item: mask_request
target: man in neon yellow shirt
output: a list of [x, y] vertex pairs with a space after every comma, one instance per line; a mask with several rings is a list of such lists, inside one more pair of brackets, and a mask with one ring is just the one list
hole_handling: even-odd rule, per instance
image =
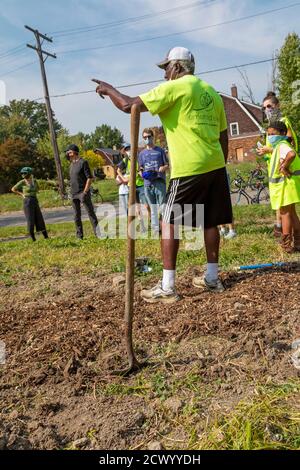
[[[141, 293], [143, 299], [149, 302], [159, 302], [170, 303], [180, 299], [175, 288], [175, 271], [179, 241], [176, 237], [174, 225], [185, 223], [185, 216], [191, 214], [191, 221], [187, 224], [195, 227], [200, 225], [196, 215], [200, 205], [204, 208], [204, 237], [208, 264], [204, 278], [193, 278], [193, 286], [216, 292], [224, 292], [224, 287], [218, 276], [219, 236], [218, 226], [232, 222], [232, 212], [229, 189], [225, 168], [228, 151], [228, 141], [226, 117], [222, 99], [211, 86], [194, 76], [195, 61], [192, 53], [184, 47], [175, 47], [169, 51], [165, 60], [157, 65], [164, 70], [166, 82], [137, 97], [130, 97], [122, 94], [107, 83], [98, 81], [97, 93], [103, 96], [109, 96], [115, 106], [125, 112], [130, 113], [132, 104], [137, 104], [142, 112], [150, 111], [152, 115], [159, 115], [163, 125], [167, 140], [171, 164], [171, 179], [166, 198], [162, 226], [163, 279], [156, 286]], [[182, 208], [182, 214], [178, 216], [175, 208]]]

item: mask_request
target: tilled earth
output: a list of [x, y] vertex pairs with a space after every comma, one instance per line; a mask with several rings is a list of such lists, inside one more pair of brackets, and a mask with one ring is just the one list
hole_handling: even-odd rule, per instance
[[148, 360], [148, 365], [139, 374], [126, 378], [115, 377], [112, 371], [126, 366], [123, 320], [124, 304], [124, 287], [113, 287], [113, 276], [80, 277], [72, 281], [59, 271], [40, 273], [39, 278], [16, 279], [16, 285], [0, 287], [2, 301], [0, 335], [6, 346], [6, 364], [0, 367], [0, 400], [1, 414], [0, 449], [61, 449], [65, 448], [104, 449], [147, 448], [148, 443], [159, 439], [166, 448], [188, 439], [183, 428], [174, 429], [167, 420], [168, 411], [177, 414], [182, 403], [192, 400], [191, 391], [181, 386], [181, 396], [164, 395], [151, 387], [142, 393], [117, 394], [111, 391], [118, 387], [135, 386], [141, 373], [144, 378], [159, 371], [171, 383], [175, 379], [183, 382], [188, 373], [194, 371], [210, 392], [203, 397], [202, 409], [199, 409], [199, 433], [203, 422], [220, 411], [230, 409], [240, 400], [250, 395], [256, 383], [271, 381], [279, 382], [296, 377], [298, 372], [291, 363], [291, 343], [300, 336], [299, 314], [300, 270], [296, 267], [252, 273], [227, 273], [222, 276], [228, 290], [218, 295], [203, 292], [191, 286], [192, 270], [178, 280], [178, 289], [183, 295], [182, 301], [171, 305], [148, 304], [139, 299], [140, 282], [136, 284], [134, 336], [139, 360]]

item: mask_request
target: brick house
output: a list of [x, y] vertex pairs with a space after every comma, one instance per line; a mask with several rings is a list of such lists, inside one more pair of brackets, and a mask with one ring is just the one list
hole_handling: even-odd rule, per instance
[[244, 161], [253, 161], [256, 157], [253, 149], [264, 132], [262, 125], [263, 119], [263, 113], [261, 107], [239, 99], [237, 87], [234, 84], [231, 89], [231, 95], [220, 93], [224, 103], [227, 118], [229, 143], [229, 160], [236, 163]]
[[117, 165], [121, 160], [121, 156], [120, 151], [114, 149], [104, 148], [98, 148], [94, 150], [96, 154], [100, 155], [103, 159], [104, 160], [103, 171], [107, 178], [115, 178]]

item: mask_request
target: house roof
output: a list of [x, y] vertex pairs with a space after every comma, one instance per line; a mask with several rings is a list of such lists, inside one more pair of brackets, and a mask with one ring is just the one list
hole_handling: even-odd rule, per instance
[[96, 150], [100, 151], [110, 156], [118, 156], [120, 152], [119, 151], [108, 148], [97, 148]]
[[260, 132], [264, 132], [261, 121], [257, 118], [256, 114], [258, 110], [261, 111], [261, 107], [257, 105], [241, 100], [230, 95], [220, 92], [220, 95], [226, 98], [234, 100], [242, 109], [254, 123], [258, 128]]

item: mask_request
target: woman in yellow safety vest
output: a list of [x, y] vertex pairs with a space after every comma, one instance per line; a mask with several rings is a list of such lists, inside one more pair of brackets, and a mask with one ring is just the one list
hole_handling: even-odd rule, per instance
[[269, 187], [270, 193], [270, 198], [272, 209], [280, 211], [282, 223], [282, 237], [281, 244], [284, 251], [288, 253], [292, 253], [296, 251], [300, 251], [300, 221], [296, 211], [295, 204], [300, 202], [300, 158], [289, 141], [287, 126], [281, 121], [275, 121], [270, 123], [268, 130], [268, 139], [273, 149], [272, 154], [268, 162]]
[[[288, 117], [282, 115], [280, 108], [280, 103], [275, 93], [270, 91], [267, 94], [263, 101], [263, 110], [269, 124], [272, 121], [281, 121], [286, 125], [287, 129], [287, 136], [294, 149], [298, 152], [298, 141], [297, 136]], [[266, 134], [266, 139], [265, 146], [262, 147], [256, 152], [260, 155], [266, 155], [267, 160], [272, 153], [273, 149], [268, 137]], [[276, 222], [274, 226], [274, 236], [277, 238], [281, 237], [282, 233], [282, 223], [280, 213], [279, 211], [276, 211]]]

